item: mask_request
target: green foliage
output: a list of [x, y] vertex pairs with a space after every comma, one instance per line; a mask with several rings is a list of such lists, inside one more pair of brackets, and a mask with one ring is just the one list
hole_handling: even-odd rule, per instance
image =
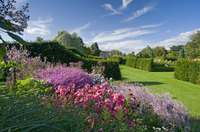
[[110, 57], [109, 59], [110, 59], [119, 63], [120, 64], [125, 64], [126, 62], [126, 61], [125, 57], [123, 57], [115, 55], [115, 56]]
[[[18, 42], [23, 45], [27, 43], [20, 37], [18, 35], [22, 33], [27, 26], [27, 21], [29, 20], [29, 16], [27, 14], [29, 5], [27, 4], [21, 6], [21, 10], [19, 7], [16, 3], [17, 3], [16, 0], [9, 0], [5, 1], [1, 1], [0, 8], [1, 9], [0, 16], [0, 32], [4, 32], [5, 33], [13, 39], [17, 41]], [[4, 44], [5, 42], [1, 36], [0, 34], [0, 39]]]
[[91, 45], [91, 51], [92, 55], [99, 56], [101, 51], [100, 51], [99, 47], [97, 43], [95, 43]]
[[167, 54], [167, 50], [163, 47], [156, 47], [153, 49], [153, 53], [154, 57], [160, 57], [165, 58]]
[[177, 63], [175, 70], [175, 78], [180, 79], [178, 80], [188, 81], [194, 83], [199, 83], [200, 81], [200, 62], [196, 61], [186, 60], [188, 59], [181, 59], [183, 60], [179, 60]]
[[151, 47], [149, 46], [148, 46], [145, 48], [137, 54], [138, 57], [145, 58], [153, 58], [153, 51]]
[[186, 51], [187, 57], [191, 58], [195, 58], [200, 57], [200, 31], [195, 34], [191, 36], [191, 41], [187, 43], [185, 47], [186, 49]]
[[[42, 59], [55, 64], [56, 63], [68, 64], [71, 62], [79, 62], [79, 61], [83, 62], [83, 68], [89, 71], [90, 73], [92, 70], [93, 66], [99, 65], [99, 63], [105, 67], [104, 73], [103, 74], [108, 78], [112, 78], [116, 80], [122, 79], [121, 78], [119, 64], [115, 60], [109, 59], [104, 59], [99, 57], [88, 55], [90, 56], [87, 56], [79, 52], [77, 49], [73, 48], [66, 48], [62, 45], [61, 45], [56, 42], [41, 42], [39, 43], [35, 42], [31, 42], [26, 47], [30, 53], [31, 56], [33, 57], [40, 56]], [[15, 45], [17, 44], [13, 44], [11, 45]]]
[[153, 60], [151, 59], [143, 58], [139, 58], [132, 56], [128, 56], [126, 59], [126, 65], [131, 67], [139, 69], [148, 71], [152, 71], [153, 69], [152, 70], [153, 66]]
[[0, 45], [0, 61], [3, 61], [3, 57], [5, 56], [6, 52], [6, 48], [2, 45]]
[[11, 32], [7, 32], [7, 33], [12, 39], [16, 40], [19, 44], [23, 45], [27, 45], [27, 42], [25, 41], [19, 36]]
[[24, 80], [17, 80], [17, 86], [15, 90], [16, 90], [16, 93], [18, 96], [26, 94], [27, 95], [33, 95], [37, 96], [40, 95], [47, 95], [51, 93], [52, 89], [53, 88], [49, 86], [45, 86], [45, 85], [46, 84], [41, 81], [35, 80], [31, 78], [28, 78]]
[[56, 42], [41, 42], [39, 43], [35, 42], [31, 42], [33, 43], [29, 43], [29, 45], [27, 47], [28, 51], [30, 52], [31, 56], [36, 57], [34, 56], [39, 56], [43, 59], [45, 59], [49, 62], [54, 63], [65, 63], [69, 64], [69, 62], [76, 62], [80, 60], [81, 58], [82, 57], [78, 54], [73, 52], [74, 51], [69, 50], [62, 45], [61, 45]]
[[153, 66], [153, 70], [151, 71], [158, 72], [169, 72], [174, 71], [174, 67], [170, 65], [158, 63], [154, 63]]
[[66, 48], [71, 47], [75, 48], [81, 52], [84, 53], [84, 47], [83, 49], [84, 44], [82, 39], [76, 34], [75, 33], [71, 34], [65, 31], [62, 31], [58, 33], [58, 35], [54, 38], [54, 42], [55, 41], [62, 45], [66, 47]]
[[93, 66], [100, 65], [104, 67], [103, 71], [103, 75], [107, 78], [113, 78], [115, 80], [120, 80], [121, 78], [121, 74], [119, 66], [119, 63], [115, 61], [111, 60], [95, 59], [84, 58], [83, 61], [83, 68], [88, 70], [90, 73], [93, 69], [92, 70]]
[[10, 62], [7, 64], [6, 64], [2, 61], [0, 61], [0, 80], [6, 80], [6, 78], [10, 68], [15, 67], [16, 67], [16, 64], [12, 62]]
[[[73, 131], [80, 132], [81, 132], [87, 129], [86, 128], [85, 122], [86, 116], [84, 112], [81, 109], [68, 106], [66, 109], [59, 107], [59, 109], [57, 108], [49, 102], [44, 102], [46, 101], [39, 98], [31, 95], [27, 96], [16, 96], [13, 94], [9, 94], [5, 92], [4, 93], [0, 92], [0, 128], [1, 132], [5, 132], [12, 131], [16, 132], [19, 131], [29, 131], [39, 132], [44, 131], [53, 132], [58, 131], [65, 132], [66, 130], [70, 132], [75, 132]], [[48, 98], [50, 101], [50, 97], [45, 97]]]

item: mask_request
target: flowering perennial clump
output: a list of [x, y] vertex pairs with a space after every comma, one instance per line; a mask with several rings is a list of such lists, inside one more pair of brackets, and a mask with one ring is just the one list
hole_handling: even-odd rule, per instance
[[38, 79], [44, 80], [45, 81], [54, 86], [55, 89], [59, 87], [57, 86], [73, 87], [78, 89], [84, 87], [86, 84], [91, 85], [92, 85], [92, 80], [88, 73], [85, 72], [81, 69], [68, 67], [61, 65], [55, 67], [51, 66], [46, 67], [48, 68], [38, 70], [36, 75]]
[[90, 86], [91, 85], [86, 85], [82, 88], [81, 89], [73, 90], [74, 88], [62, 86], [60, 84], [56, 90], [56, 93], [61, 96], [72, 99], [69, 97], [73, 96], [73, 103], [79, 105], [84, 106], [82, 107], [86, 108], [89, 106], [93, 108], [96, 112], [99, 112], [103, 110], [104, 107], [114, 115], [120, 110], [124, 107], [125, 99], [125, 98], [122, 94], [114, 92], [114, 90], [110, 87], [108, 83], [103, 83], [105, 84]]
[[151, 106], [154, 112], [155, 113], [162, 119], [166, 122], [172, 123], [172, 122], [177, 125], [188, 125], [188, 114], [186, 108], [180, 103], [176, 101], [172, 100], [172, 98], [168, 95], [163, 95], [153, 94], [151, 93], [146, 89], [140, 86], [139, 86], [123, 84], [121, 85], [116, 86], [116, 88], [118, 91], [119, 92], [126, 96], [131, 96], [135, 98], [139, 101], [142, 106], [147, 105], [147, 104]]

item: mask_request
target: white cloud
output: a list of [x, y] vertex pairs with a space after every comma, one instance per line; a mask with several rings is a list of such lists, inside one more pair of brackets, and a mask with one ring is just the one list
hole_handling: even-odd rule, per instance
[[145, 35], [154, 33], [155, 31], [149, 29], [154, 28], [161, 26], [163, 24], [152, 24], [150, 25], [145, 25], [135, 28], [136, 27], [131, 27], [118, 29], [111, 31], [103, 32], [96, 35], [92, 40], [94, 42], [98, 42], [103, 43], [113, 41], [119, 41], [121, 40], [133, 38]]
[[52, 18], [43, 19], [39, 18], [36, 20], [32, 20], [28, 22], [28, 26], [25, 30], [26, 35], [27, 34], [41, 36], [46, 36], [50, 34], [51, 33], [49, 27], [53, 20]]
[[131, 31], [133, 30], [126, 28], [128, 29], [122, 29], [116, 30], [112, 32], [105, 32], [101, 33], [94, 37], [93, 42], [105, 43], [106, 42], [119, 41], [121, 40], [133, 38], [145, 35], [154, 33], [154, 31], [146, 30], [138, 30], [134, 31], [136, 30]]
[[120, 15], [122, 13], [116, 9], [114, 9], [112, 5], [108, 3], [107, 3], [102, 6], [105, 10], [106, 10], [112, 13], [109, 14], [111, 15]]
[[134, 1], [132, 0], [122, 0], [122, 7], [120, 8], [124, 9], [128, 7], [128, 5], [132, 3]]
[[134, 51], [138, 52], [140, 50], [144, 47], [148, 45], [148, 44], [146, 41], [138, 39], [139, 37], [155, 33], [155, 32], [153, 29], [158, 27], [162, 25], [163, 24], [152, 24], [150, 25], [144, 25], [136, 28], [134, 27], [130, 27], [126, 28], [116, 29], [112, 31], [103, 32], [98, 34], [92, 38], [92, 40], [87, 43], [89, 43], [98, 42], [99, 46], [102, 50], [108, 50], [117, 49], [127, 53]]
[[129, 53], [134, 51], [137, 52], [147, 45], [147, 42], [146, 42], [142, 40], [127, 40], [123, 41], [120, 41], [110, 42], [103, 44], [99, 44], [100, 49], [105, 50], [109, 50], [107, 51], [111, 50], [116, 49], [121, 51], [125, 53]]
[[200, 28], [196, 28], [198, 29], [195, 29], [191, 31], [181, 33], [174, 37], [167, 39], [164, 40], [151, 45], [154, 47], [159, 46], [163, 46], [167, 48], [168, 49], [170, 49], [168, 48], [174, 45], [184, 45], [189, 41], [190, 41], [191, 34], [192, 35], [196, 33], [198, 32], [196, 31], [200, 31]]
[[142, 16], [150, 11], [155, 7], [151, 6], [145, 6], [144, 8], [140, 9], [133, 13], [130, 17], [125, 20], [125, 22], [128, 22], [137, 18], [141, 16]]
[[82, 32], [90, 27], [91, 24], [89, 23], [86, 24], [81, 26], [70, 31], [72, 33], [76, 33], [80, 35], [81, 35]]
[[122, 10], [127, 8], [129, 4], [130, 5], [134, 0], [122, 0], [122, 4], [119, 8], [115, 9], [112, 4], [108, 3], [105, 3], [102, 7], [107, 11], [112, 12], [108, 15], [122, 15], [123, 11], [122, 13]]

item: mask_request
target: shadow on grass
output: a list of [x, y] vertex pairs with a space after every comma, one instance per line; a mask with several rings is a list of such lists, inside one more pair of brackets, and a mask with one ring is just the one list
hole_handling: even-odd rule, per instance
[[132, 81], [128, 83], [138, 84], [141, 84], [145, 86], [159, 85], [164, 84], [164, 83], [152, 81]]
[[194, 118], [194, 117], [190, 119], [191, 127], [191, 132], [200, 132], [200, 118], [198, 117], [199, 118]]

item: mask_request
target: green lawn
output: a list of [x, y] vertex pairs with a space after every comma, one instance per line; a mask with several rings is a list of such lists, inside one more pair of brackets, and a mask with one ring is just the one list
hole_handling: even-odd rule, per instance
[[190, 113], [191, 116], [195, 117], [200, 116], [200, 85], [197, 85], [190, 83], [174, 79], [174, 73], [172, 72], [149, 72], [136, 69], [125, 66], [121, 66], [120, 69], [121, 67], [122, 76], [125, 81], [133, 82], [138, 82], [144, 85], [145, 87], [150, 88], [154, 91], [152, 92], [165, 93], [170, 93], [173, 98], [178, 100], [182, 102], [188, 109]]

